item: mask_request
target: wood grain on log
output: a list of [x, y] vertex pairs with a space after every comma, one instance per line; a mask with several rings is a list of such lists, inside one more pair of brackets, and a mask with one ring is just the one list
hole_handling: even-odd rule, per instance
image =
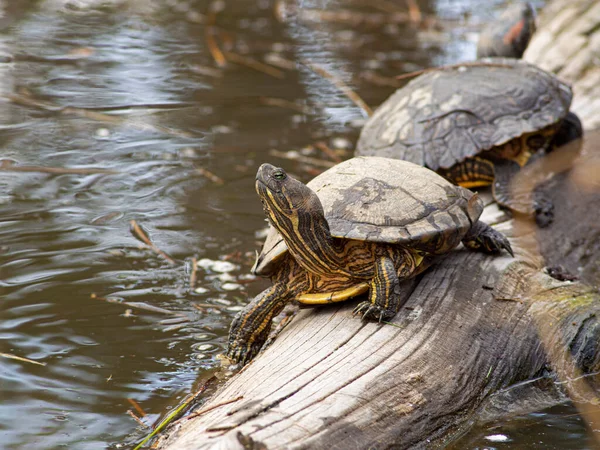
[[554, 72], [562, 79], [573, 84], [574, 96], [572, 110], [579, 115], [585, 129], [600, 128], [600, 2], [593, 0], [553, 0], [547, 5], [540, 16], [538, 30], [535, 34], [524, 56], [525, 59], [547, 70]]

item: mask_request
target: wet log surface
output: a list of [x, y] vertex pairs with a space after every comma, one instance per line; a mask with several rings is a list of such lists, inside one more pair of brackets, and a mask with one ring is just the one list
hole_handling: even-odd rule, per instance
[[[421, 278], [392, 324], [365, 323], [350, 314], [356, 302], [302, 310], [263, 353], [224, 385], [201, 409], [215, 408], [190, 420], [183, 418], [163, 435], [158, 448], [179, 450], [209, 448], [235, 449], [292, 448], [331, 449], [374, 448], [434, 448], [448, 445], [476, 421], [521, 409], [540, 407], [563, 400], [568, 393], [593, 429], [600, 426], [593, 402], [598, 398], [598, 382], [593, 376], [600, 368], [600, 296], [593, 286], [599, 282], [600, 231], [598, 226], [600, 147], [597, 133], [587, 137], [586, 149], [573, 170], [557, 176], [543, 188], [556, 204], [556, 221], [541, 231], [525, 220], [509, 220], [494, 204], [488, 206], [482, 218], [510, 236], [517, 258], [488, 256], [461, 249], [444, 257]], [[563, 19], [562, 26], [551, 24], [573, 9], [595, 11], [600, 5], [596, 2], [558, 0], [550, 4], [529, 54], [559, 60], [577, 59], [577, 52], [550, 54], [576, 22]], [[577, 80], [575, 108], [587, 127], [600, 124], [600, 95], [594, 94], [600, 85], [600, 69], [596, 66], [577, 72], [572, 61], [554, 69]], [[559, 281], [547, 275], [547, 266], [563, 266], [565, 273], [580, 276], [582, 281]], [[598, 25], [587, 29], [585, 48], [600, 42]], [[597, 76], [595, 85], [585, 80]], [[600, 10], [593, 17], [600, 23]]]

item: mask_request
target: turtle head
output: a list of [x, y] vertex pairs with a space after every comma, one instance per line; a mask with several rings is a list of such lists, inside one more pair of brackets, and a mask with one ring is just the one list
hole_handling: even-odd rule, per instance
[[314, 214], [322, 213], [323, 209], [320, 201], [315, 193], [306, 185], [287, 174], [284, 169], [268, 164], [262, 164], [258, 170], [256, 178], [256, 191], [261, 200], [266, 214], [275, 227], [279, 228], [277, 224], [278, 218], [283, 217], [292, 218], [290, 217], [305, 213]]
[[255, 183], [256, 190], [263, 204], [263, 209], [271, 224], [281, 235], [285, 241], [288, 248], [298, 263], [307, 270], [316, 273], [329, 273], [333, 266], [337, 267], [341, 264], [338, 260], [329, 227], [322, 204], [317, 194], [306, 185], [287, 174], [283, 169], [264, 163], [258, 170]]
[[527, 2], [525, 3], [518, 3], [511, 6], [502, 14], [498, 21], [491, 24], [481, 33], [477, 50], [477, 58], [490, 57], [498, 57], [521, 58], [527, 47], [536, 28], [535, 22], [536, 18], [535, 10], [531, 4]]

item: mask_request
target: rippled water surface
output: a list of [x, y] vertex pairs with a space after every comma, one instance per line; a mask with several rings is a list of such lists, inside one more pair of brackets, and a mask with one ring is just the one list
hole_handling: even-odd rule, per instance
[[[425, 21], [419, 26], [394, 20], [389, 8], [405, 13], [405, 1], [239, 0], [226, 2], [126, 0], [0, 0], [0, 158], [4, 171], [0, 171], [0, 351], [45, 364], [0, 358], [0, 447], [4, 449], [95, 449], [131, 443], [148, 432], [127, 414], [133, 398], [145, 411], [144, 423], [151, 425], [218, 365], [215, 356], [223, 351], [229, 322], [250, 296], [260, 291], [265, 282], [247, 276], [265, 219], [253, 189], [255, 169], [265, 160], [282, 166], [306, 181], [336, 159], [348, 157], [366, 114], [327, 79], [310, 69], [316, 64], [347, 83], [373, 107], [393, 92], [396, 74], [473, 57], [477, 29], [503, 6], [502, 0], [483, 10], [472, 0], [419, 1]], [[572, 420], [573, 408], [525, 417], [526, 431], [509, 422], [500, 431], [478, 430], [465, 438], [465, 448], [592, 448], [581, 421]], [[335, 21], [322, 14], [343, 9], [370, 18], [357, 23]], [[139, 240], [131, 231], [132, 221], [139, 225], [169, 260]], [[492, 444], [486, 436], [505, 433], [509, 441]], [[291, 161], [293, 155], [317, 159], [315, 163]], [[219, 67], [220, 51], [226, 64]]]

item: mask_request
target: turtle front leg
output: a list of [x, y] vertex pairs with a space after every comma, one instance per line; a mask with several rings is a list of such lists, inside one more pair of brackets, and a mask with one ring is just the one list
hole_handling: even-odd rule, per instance
[[355, 315], [360, 314], [365, 319], [372, 319], [380, 322], [389, 320], [395, 316], [403, 302], [399, 280], [394, 262], [388, 255], [378, 257], [375, 262], [374, 276], [370, 282], [369, 300], [359, 303], [353, 312]]
[[276, 282], [269, 288], [261, 292], [234, 317], [229, 330], [229, 341], [226, 355], [231, 361], [244, 365], [251, 361], [258, 353], [269, 336], [274, 317], [282, 311], [284, 306], [294, 298], [295, 292], [287, 283], [288, 280]]
[[503, 249], [507, 251], [510, 255], [514, 257], [514, 254], [509, 241], [503, 234], [481, 221], [477, 221], [466, 234], [462, 240], [463, 244], [470, 249], [487, 253], [498, 253]]
[[244, 365], [254, 358], [260, 350], [268, 337], [273, 319], [293, 297], [285, 282], [280, 281], [274, 284], [254, 298], [245, 308], [236, 315], [231, 324], [229, 334], [228, 345], [226, 356], [235, 363], [240, 363]]

